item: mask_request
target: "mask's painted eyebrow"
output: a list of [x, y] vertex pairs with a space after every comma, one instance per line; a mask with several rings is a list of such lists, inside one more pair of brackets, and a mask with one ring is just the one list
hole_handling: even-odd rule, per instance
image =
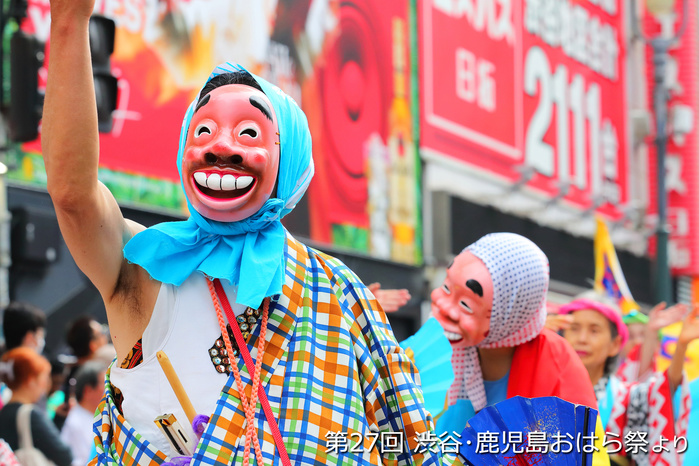
[[208, 94], [198, 102], [195, 108], [194, 113], [195, 113], [201, 108], [207, 104], [210, 100], [210, 94]]
[[258, 97], [253, 95], [249, 99], [250, 103], [255, 107], [259, 109], [270, 121], [274, 121], [272, 119], [271, 111], [269, 107], [266, 102]]
[[466, 283], [466, 286], [470, 289], [476, 294], [480, 297], [483, 297], [483, 290], [481, 285], [477, 280], [473, 279], [469, 279]]

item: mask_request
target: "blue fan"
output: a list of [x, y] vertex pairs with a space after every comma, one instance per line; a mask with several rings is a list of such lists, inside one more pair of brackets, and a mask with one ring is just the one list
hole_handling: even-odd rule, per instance
[[592, 466], [591, 440], [596, 428], [597, 411], [588, 407], [571, 403], [556, 397], [529, 398], [515, 397], [485, 408], [469, 420], [462, 434], [460, 452], [470, 466], [523, 466], [528, 465], [549, 466]]
[[408, 353], [412, 352], [412, 357], [419, 372], [426, 408], [434, 417], [443, 411], [445, 406], [447, 393], [454, 380], [454, 374], [451, 361], [452, 355], [451, 344], [444, 334], [444, 330], [435, 318], [430, 318], [417, 333], [399, 344]]

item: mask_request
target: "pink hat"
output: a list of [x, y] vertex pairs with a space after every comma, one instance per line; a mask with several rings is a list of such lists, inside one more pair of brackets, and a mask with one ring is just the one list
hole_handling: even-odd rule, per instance
[[628, 328], [624, 323], [620, 312], [607, 305], [588, 299], [578, 299], [562, 306], [558, 310], [558, 314], [569, 314], [576, 311], [583, 310], [594, 310], [599, 312], [615, 325], [621, 338], [621, 346], [623, 347], [628, 340], [629, 336]]

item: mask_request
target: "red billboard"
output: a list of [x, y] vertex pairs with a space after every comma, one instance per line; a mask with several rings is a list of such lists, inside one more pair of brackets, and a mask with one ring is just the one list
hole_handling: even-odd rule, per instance
[[627, 201], [626, 99], [623, 0], [545, 2], [532, 0], [482, 0], [466, 2], [451, 0], [420, 0], [419, 5], [421, 57], [421, 149], [455, 158], [471, 166], [509, 181], [519, 180], [525, 167], [532, 167], [536, 174], [526, 183], [529, 188], [549, 198], [562, 198], [581, 210], [596, 209], [613, 218], [620, 217], [619, 206]]
[[[278, 85], [298, 102], [308, 117], [312, 135], [316, 174], [305, 199], [308, 203], [297, 211], [306, 215], [304, 233], [317, 242], [358, 250], [381, 258], [413, 264], [421, 262], [417, 161], [412, 126], [411, 32], [410, 1], [356, 0], [338, 2], [327, 0], [258, 1], [242, 0], [187, 0], [167, 1], [97, 0], [94, 11], [115, 20], [117, 29], [112, 68], [118, 78], [119, 94], [112, 132], [100, 136], [100, 177], [121, 202], [185, 213], [175, 162], [181, 118], [214, 66], [231, 60]], [[45, 184], [39, 141], [24, 145], [9, 176], [15, 182]], [[49, 40], [50, 14], [47, 0], [28, 0], [28, 16], [23, 28], [43, 41]]]
[[[669, 252], [670, 267], [675, 275], [699, 275], [699, 186], [697, 182], [699, 178], [699, 144], [697, 130], [696, 113], [699, 108], [698, 82], [699, 76], [697, 18], [697, 0], [685, 0], [688, 14], [684, 15], [682, 10], [684, 2], [677, 2], [675, 15], [657, 18], [646, 11], [644, 18], [644, 31], [647, 36], [672, 35], [679, 31], [683, 15], [686, 22], [683, 34], [669, 52], [666, 77], [666, 87], [669, 92], [666, 161], [667, 218], [670, 229]], [[649, 213], [657, 212], [657, 163], [655, 146], [649, 139]], [[649, 106], [653, 101], [654, 79], [653, 50], [649, 45], [646, 49], [646, 72]]]

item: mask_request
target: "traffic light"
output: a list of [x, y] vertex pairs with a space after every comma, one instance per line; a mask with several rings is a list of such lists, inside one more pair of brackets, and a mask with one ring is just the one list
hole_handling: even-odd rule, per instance
[[11, 91], [8, 124], [11, 141], [24, 142], [35, 140], [38, 136], [38, 128], [42, 113], [44, 96], [38, 89], [38, 73], [44, 62], [44, 43], [21, 30], [17, 30], [12, 36], [10, 42], [10, 77]]
[[94, 83], [98, 115], [99, 132], [110, 132], [112, 125], [112, 112], [117, 108], [117, 78], [111, 72], [110, 57], [114, 50], [115, 32], [115, 21], [100, 15], [94, 15], [90, 18], [89, 35]]

